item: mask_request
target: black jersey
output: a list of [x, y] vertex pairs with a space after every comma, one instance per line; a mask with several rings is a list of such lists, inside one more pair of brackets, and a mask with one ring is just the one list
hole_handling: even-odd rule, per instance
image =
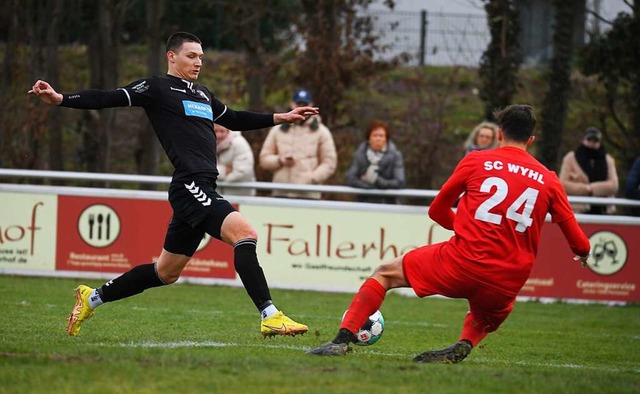
[[261, 114], [243, 111], [234, 111], [214, 97], [206, 87], [187, 80], [168, 75], [164, 77], [150, 77], [138, 80], [124, 87], [112, 91], [89, 90], [71, 94], [64, 94], [61, 106], [85, 109], [96, 109], [112, 107], [133, 106], [143, 107], [154, 129], [159, 140], [175, 169], [173, 180], [185, 179], [194, 174], [209, 176], [214, 178], [218, 175], [216, 159], [216, 140], [212, 124], [216, 122], [232, 130], [249, 130], [273, 126], [273, 114]]
[[207, 88], [189, 81], [171, 76], [165, 77], [150, 77], [136, 81], [121, 89], [126, 93], [130, 106], [139, 106], [144, 108], [161, 144], [166, 152], [175, 169], [174, 178], [179, 179], [194, 173], [201, 173], [213, 176], [218, 176], [216, 161], [216, 141], [212, 123], [219, 118], [227, 109], [225, 105], [215, 98]]

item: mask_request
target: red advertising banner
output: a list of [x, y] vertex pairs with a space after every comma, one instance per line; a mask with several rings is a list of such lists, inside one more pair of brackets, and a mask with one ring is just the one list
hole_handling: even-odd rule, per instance
[[586, 300], [633, 302], [640, 302], [640, 244], [638, 236], [639, 229], [637, 225], [593, 224], [580, 224], [591, 241], [591, 257], [588, 267], [584, 268], [577, 262], [572, 260], [573, 255], [558, 226], [548, 224], [543, 227], [538, 255], [530, 277], [519, 295], [537, 298], [581, 299]]
[[[267, 198], [245, 201], [239, 209], [259, 233], [258, 254], [263, 268], [273, 287], [323, 290], [356, 291], [363, 279], [380, 263], [418, 245], [442, 242], [452, 234], [428, 219], [424, 208], [376, 209], [360, 206], [356, 209], [341, 203], [332, 206], [326, 202], [298, 201], [289, 205], [273, 204]], [[0, 196], [5, 204], [0, 205], [0, 273], [34, 274], [58, 271], [96, 273], [120, 274], [137, 265], [157, 260], [162, 248], [171, 213], [169, 202], [150, 198], [130, 198], [131, 191], [123, 191], [122, 197], [102, 197], [100, 190], [91, 192], [95, 196], [81, 196], [44, 193], [38, 190], [29, 192], [3, 191]], [[588, 267], [584, 268], [576, 261], [558, 226], [548, 223], [543, 227], [537, 260], [529, 279], [519, 294], [523, 297], [613, 302], [640, 302], [640, 220], [611, 216], [599, 218], [599, 223], [579, 223], [591, 241], [591, 257]], [[236, 280], [232, 247], [206, 235], [183, 273], [184, 277]]]
[[[166, 230], [171, 217], [171, 209], [168, 202], [159, 200], [65, 196], [59, 196], [58, 205], [58, 237], [56, 259], [56, 270], [123, 273], [135, 266], [156, 260], [161, 252]], [[232, 247], [207, 235], [200, 244], [197, 251], [183, 272], [183, 276], [210, 278], [235, 279]]]

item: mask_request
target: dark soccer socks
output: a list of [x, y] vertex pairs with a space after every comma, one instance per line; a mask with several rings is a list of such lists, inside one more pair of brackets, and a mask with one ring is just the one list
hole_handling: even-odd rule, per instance
[[146, 289], [166, 285], [159, 277], [156, 270], [155, 263], [137, 265], [129, 271], [114, 279], [106, 283], [100, 288], [96, 290], [98, 294], [103, 302], [110, 302], [125, 298], [141, 293]]
[[249, 238], [237, 241], [234, 245], [234, 266], [248, 294], [260, 312], [271, 303], [271, 296], [264, 273], [258, 262], [256, 251], [257, 240]]

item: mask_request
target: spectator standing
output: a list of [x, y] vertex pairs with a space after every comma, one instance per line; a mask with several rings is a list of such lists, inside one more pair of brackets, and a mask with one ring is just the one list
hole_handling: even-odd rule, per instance
[[[583, 136], [581, 143], [577, 149], [566, 154], [563, 159], [559, 175], [561, 181], [568, 195], [574, 196], [614, 197], [618, 190], [619, 183], [614, 159], [606, 151], [602, 143], [602, 132], [594, 127], [588, 127]], [[582, 204], [571, 204], [576, 213], [600, 214], [610, 214], [615, 212], [615, 206], [610, 206]]]
[[[337, 164], [337, 154], [333, 138], [329, 129], [322, 123], [319, 115], [314, 115], [305, 120], [285, 125], [281, 124], [274, 127], [270, 130], [259, 155], [259, 164], [264, 169], [273, 172], [272, 181], [276, 183], [315, 184], [322, 184], [335, 172]], [[291, 109], [313, 105], [311, 94], [306, 90], [302, 89], [295, 92], [290, 105]], [[278, 197], [316, 199], [321, 199], [321, 192], [293, 192], [274, 190], [272, 195]]]
[[496, 148], [498, 144], [497, 133], [497, 125], [491, 122], [485, 122], [478, 123], [470, 134], [464, 144], [465, 155], [472, 151], [490, 149]]
[[[638, 156], [632, 165], [627, 175], [625, 187], [626, 191], [626, 197], [630, 199], [640, 200], [640, 156]], [[640, 216], [640, 207], [633, 207], [631, 210], [631, 214], [635, 216]]]
[[[390, 131], [387, 123], [376, 120], [369, 124], [366, 134], [366, 141], [362, 142], [356, 151], [351, 165], [346, 174], [346, 182], [348, 186], [365, 189], [400, 189], [406, 186], [403, 156], [396, 146], [390, 139]], [[358, 195], [358, 201], [380, 203], [395, 204], [399, 203], [398, 198], [372, 195]]]
[[[240, 132], [230, 130], [223, 126], [216, 123], [214, 129], [217, 141], [216, 152], [217, 158], [218, 180], [225, 182], [252, 182], [256, 180], [254, 169], [254, 158], [252, 149], [248, 142]], [[221, 195], [236, 195], [255, 196], [256, 192], [255, 189], [225, 188], [219, 188]]]

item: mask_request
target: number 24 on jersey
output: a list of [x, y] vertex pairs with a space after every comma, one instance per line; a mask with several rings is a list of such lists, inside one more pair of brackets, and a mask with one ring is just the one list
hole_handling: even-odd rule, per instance
[[[498, 177], [490, 177], [485, 179], [479, 190], [484, 193], [491, 193], [492, 189], [495, 188], [493, 194], [479, 206], [475, 214], [474, 218], [482, 221], [499, 225], [502, 221], [504, 216], [491, 212], [491, 209], [503, 202], [508, 196], [509, 187], [506, 181]], [[529, 187], [508, 207], [505, 217], [517, 223], [515, 230], [522, 233], [530, 227], [533, 221], [531, 214], [534, 208], [539, 192], [537, 189]]]

